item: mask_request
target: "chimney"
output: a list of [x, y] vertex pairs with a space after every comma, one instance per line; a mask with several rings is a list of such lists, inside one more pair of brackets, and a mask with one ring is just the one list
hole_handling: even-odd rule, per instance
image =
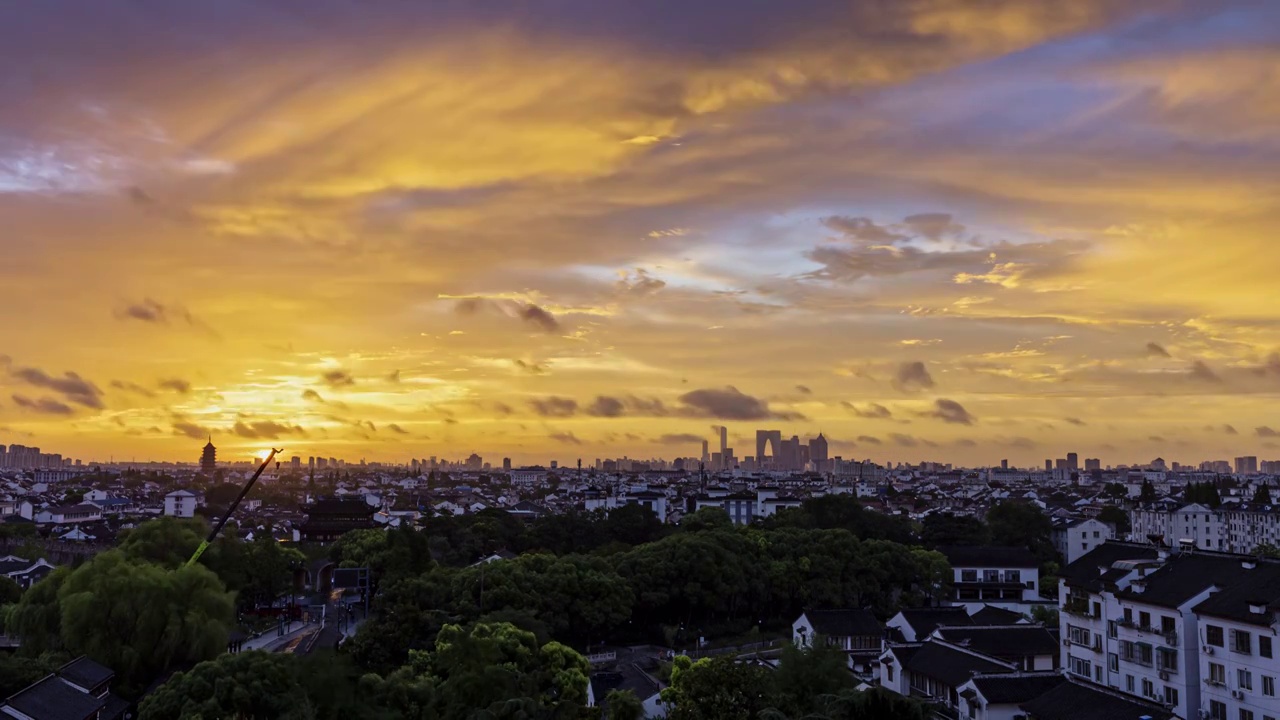
[[1253, 600], [1255, 601], [1248, 601], [1248, 609], [1251, 614], [1262, 615], [1267, 614], [1267, 606], [1266, 602]]
[[1247, 559], [1242, 561], [1242, 568], [1248, 570], [1254, 569], [1257, 565], [1256, 560], [1251, 559]]

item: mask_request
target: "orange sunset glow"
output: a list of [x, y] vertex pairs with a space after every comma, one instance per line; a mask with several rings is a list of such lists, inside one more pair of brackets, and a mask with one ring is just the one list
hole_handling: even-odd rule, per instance
[[431, 456], [526, 461], [694, 456], [722, 424], [738, 456], [753, 455], [757, 428], [830, 439], [832, 457], [1037, 465], [1069, 448], [1107, 462], [1280, 457], [1280, 245], [1280, 3], [1072, 0], [798, 2], [288, 3], [223, 0], [207, 3], [26, 2], [0, 10], [0, 439], [74, 457], [195, 461], [209, 436], [223, 458], [247, 460], [270, 452], [401, 462]]

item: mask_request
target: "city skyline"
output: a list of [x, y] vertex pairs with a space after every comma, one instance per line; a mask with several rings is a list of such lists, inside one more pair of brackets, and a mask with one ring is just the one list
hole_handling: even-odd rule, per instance
[[1274, 228], [1280, 217], [1280, 146], [1276, 142], [1280, 4], [1028, 0], [741, 4], [652, 2], [642, 8], [577, 0], [526, 9], [317, 2], [286, 13], [267, 1], [167, 5], [147, 14], [76, 0], [9, 7], [0, 26], [0, 214], [6, 228], [0, 272], [0, 441], [78, 457], [196, 461], [208, 437], [231, 460], [283, 445], [291, 454], [392, 461], [492, 452], [495, 458], [700, 457], [702, 444], [755, 456], [758, 429], [830, 441], [829, 457], [1040, 467], [1071, 452], [1108, 463], [1280, 457], [1280, 311], [1273, 306]]

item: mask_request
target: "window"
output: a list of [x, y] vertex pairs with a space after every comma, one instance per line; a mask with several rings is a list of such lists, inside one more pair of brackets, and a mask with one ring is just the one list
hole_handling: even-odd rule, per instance
[[1163, 689], [1165, 703], [1174, 706], [1178, 705], [1179, 701], [1179, 696], [1177, 688], [1166, 686]]
[[1176, 672], [1178, 667], [1178, 658], [1176, 650], [1170, 648], [1162, 647], [1157, 649], [1157, 668], [1163, 671]]
[[1215, 720], [1226, 720], [1227, 716], [1227, 711], [1225, 703], [1215, 700], [1210, 700], [1209, 705], [1209, 717]]
[[1223, 627], [1212, 625], [1206, 625], [1206, 632], [1205, 641], [1207, 645], [1219, 647], [1224, 647], [1224, 642]]
[[1020, 574], [1020, 570], [1007, 570], [1005, 573], [1005, 582], [1016, 583], [1021, 582]]
[[1149, 612], [1143, 611], [1139, 615], [1139, 621], [1140, 627], [1147, 628], [1151, 627], [1151, 616]]
[[1253, 711], [1242, 708], [1239, 711], [1239, 720], [1254, 720], [1254, 715]]
[[976, 582], [977, 578], [977, 570], [967, 569], [969, 570], [961, 570], [961, 582]]
[[1244, 654], [1252, 654], [1252, 635], [1248, 631], [1236, 630], [1231, 630], [1231, 637], [1232, 641], [1231, 648], [1233, 652]]
[[1154, 693], [1154, 686], [1151, 680], [1143, 678], [1142, 683], [1142, 695], [1145, 697], [1151, 697]]
[[1090, 645], [1090, 633], [1088, 629], [1076, 626], [1068, 625], [1068, 637], [1071, 643], [1081, 645]]
[[1072, 673], [1088, 678], [1092, 676], [1091, 662], [1080, 658], [1071, 657], [1069, 666]]
[[1275, 678], [1271, 676], [1261, 676], [1262, 695], [1272, 697], [1276, 696], [1275, 685]]
[[1272, 642], [1272, 638], [1264, 635], [1259, 635], [1259, 656], [1266, 658], [1273, 658]]
[[895, 678], [895, 668], [893, 664], [886, 664], [888, 681], [893, 682]]
[[1118, 663], [1119, 660], [1118, 655], [1114, 653], [1110, 653], [1108, 657], [1108, 667], [1111, 672], [1117, 672], [1119, 668]]
[[1135, 680], [1134, 676], [1130, 675], [1125, 675], [1126, 683], [1126, 692], [1133, 693], [1135, 689]]
[[1237, 670], [1237, 687], [1241, 690], [1252, 690], [1252, 673], [1249, 671], [1241, 668]]
[[1096, 539], [1100, 537], [1100, 535], [1099, 531], [1093, 531], [1093, 537]]
[[1108, 638], [1117, 638], [1118, 634], [1117, 629], [1117, 623], [1113, 620], [1108, 620]]
[[999, 582], [999, 571], [988, 569], [983, 571], [983, 581], [990, 583]]
[[1209, 665], [1209, 682], [1214, 684], [1225, 685], [1225, 665], [1210, 662]]
[[1132, 608], [1123, 608], [1123, 615], [1124, 621], [1128, 623], [1132, 623]]
[[1168, 634], [1174, 632], [1176, 629], [1176, 622], [1173, 617], [1165, 616], [1161, 616], [1161, 633]]

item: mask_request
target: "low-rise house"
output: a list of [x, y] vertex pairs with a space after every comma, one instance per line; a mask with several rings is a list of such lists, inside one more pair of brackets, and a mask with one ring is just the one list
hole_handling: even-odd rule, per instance
[[111, 670], [82, 656], [73, 660], [49, 675], [5, 699], [0, 705], [0, 716], [22, 720], [119, 720], [130, 717], [131, 704], [110, 691], [110, 682], [115, 676]]
[[886, 623], [886, 627], [896, 631], [901, 640], [908, 643], [921, 642], [930, 637], [939, 626], [962, 626], [974, 624], [964, 607], [945, 607], [943, 608], [930, 608], [904, 609]]
[[44, 508], [36, 513], [34, 520], [37, 524], [53, 524], [57, 525], [99, 521], [102, 515], [101, 509], [95, 505], [87, 503], [82, 503], [76, 505]]
[[976, 607], [985, 603], [1016, 611], [1028, 610], [1031, 604], [1039, 602], [1039, 563], [1028, 548], [988, 546], [950, 546], [937, 548], [946, 557], [953, 570], [953, 593], [950, 599], [951, 604]]
[[1050, 671], [1058, 668], [1059, 650], [1058, 640], [1047, 629], [1039, 625], [1024, 624], [1009, 626], [977, 626], [937, 628], [932, 636], [954, 645], [974, 650], [988, 656], [1011, 663], [1023, 671]]
[[888, 646], [880, 658], [880, 686], [900, 695], [919, 698], [939, 704], [953, 712], [958, 712], [961, 700], [958, 690], [977, 675], [1012, 673], [1018, 670], [1013, 664], [997, 660], [971, 650], [936, 639], [931, 639], [927, 642]]
[[975, 720], [1014, 720], [1025, 719], [1025, 714], [1020, 705], [1038, 698], [1067, 680], [1059, 672], [1018, 672], [1020, 673], [977, 674], [959, 688], [960, 705], [958, 709], [960, 717]]
[[861, 609], [827, 610], [810, 610], [805, 611], [793, 624], [793, 641], [797, 646], [804, 647], [811, 645], [815, 637], [822, 637], [828, 645], [839, 649], [847, 654], [849, 668], [856, 674], [863, 677], [869, 677], [875, 672], [876, 664], [884, 646], [884, 629], [869, 610]]
[[1187, 718], [1167, 707], [1134, 699], [1110, 689], [1093, 684], [1081, 682], [1069, 677], [1067, 681], [1059, 684], [1035, 699], [1020, 704], [1027, 720], [1170, 720]]

